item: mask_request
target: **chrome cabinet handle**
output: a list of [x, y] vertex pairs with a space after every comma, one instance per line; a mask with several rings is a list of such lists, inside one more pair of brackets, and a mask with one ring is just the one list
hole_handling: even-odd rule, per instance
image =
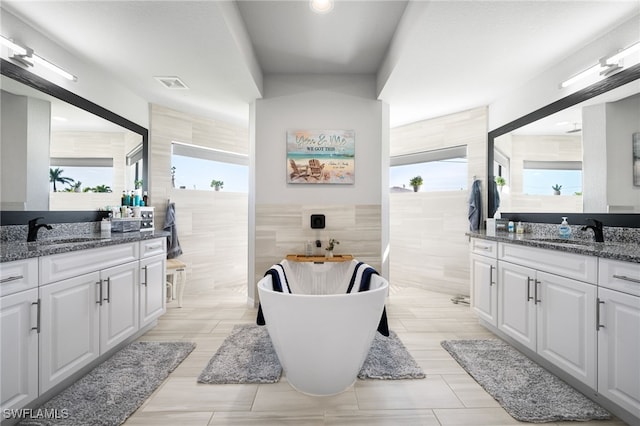
[[542, 303], [540, 299], [538, 299], [538, 285], [542, 283], [539, 280], [535, 279], [534, 282], [534, 304]]
[[533, 300], [533, 298], [531, 295], [530, 287], [531, 281], [534, 281], [529, 277], [527, 277], [527, 295], [526, 300], [527, 302], [531, 300]]
[[615, 275], [614, 273], [613, 278], [614, 278], [632, 282], [640, 284], [640, 279], [637, 279], [629, 277], [622, 275]]
[[144, 282], [141, 284], [144, 285], [146, 287], [147, 287], [148, 281], [148, 267], [146, 266], [143, 267], [144, 271]]
[[32, 305], [36, 305], [37, 307], [36, 327], [31, 327], [31, 330], [36, 330], [37, 333], [40, 333], [41, 325], [41, 299], [39, 299], [35, 302], [32, 302]]
[[597, 297], [596, 302], [596, 331], [600, 331], [598, 330], [605, 327], [605, 325], [601, 324], [600, 323], [601, 316], [600, 311], [600, 305], [605, 303], [605, 301], [604, 301]]
[[103, 298], [103, 291], [102, 280], [99, 281], [94, 284], [99, 285], [99, 297], [98, 301], [95, 302], [101, 306], [102, 306]]
[[106, 301], [108, 303], [110, 303], [110, 277], [109, 277], [106, 279], [107, 283], [107, 297], [103, 300]]
[[494, 268], [491, 264], [490, 267], [490, 282], [490, 286], [494, 285], [495, 283], [493, 279], [493, 272]]
[[11, 276], [4, 278], [3, 277], [0, 281], [0, 284], [18, 280], [23, 279], [24, 277], [23, 275], [20, 275], [16, 276]]

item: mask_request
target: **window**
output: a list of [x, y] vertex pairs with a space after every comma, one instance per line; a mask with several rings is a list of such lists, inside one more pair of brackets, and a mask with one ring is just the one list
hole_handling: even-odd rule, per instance
[[126, 165], [125, 188], [136, 188], [136, 182], [142, 181], [142, 171], [144, 162], [143, 155], [143, 149], [142, 144], [140, 144], [130, 152], [126, 155]]
[[413, 191], [409, 182], [414, 176], [420, 176], [424, 179], [420, 191], [454, 191], [467, 189], [468, 171], [466, 153], [466, 146], [455, 147], [400, 156], [391, 157], [390, 180], [391, 191], [399, 191], [403, 189]]
[[494, 148], [494, 168], [493, 173], [495, 178], [499, 176], [505, 179], [506, 185], [509, 185], [510, 177], [510, 160], [503, 152], [496, 148]]
[[[98, 192], [111, 192], [113, 183], [113, 158], [50, 158], [50, 170], [60, 169], [59, 177], [73, 179], [73, 183], [61, 183], [61, 181], [57, 181], [56, 186], [57, 191], [71, 190], [77, 186], [78, 192], [98, 188]], [[50, 183], [52, 192], [54, 185]]]
[[232, 192], [241, 192], [248, 193], [248, 156], [240, 154], [177, 142], [172, 142], [172, 166], [174, 173], [174, 186], [177, 188], [203, 190], [216, 190], [211, 185], [212, 180], [223, 181], [223, 191]]
[[582, 194], [582, 161], [524, 161], [523, 168], [523, 193], [531, 195], [550, 195], [554, 193], [552, 188], [556, 185], [562, 185], [561, 194], [566, 195]]

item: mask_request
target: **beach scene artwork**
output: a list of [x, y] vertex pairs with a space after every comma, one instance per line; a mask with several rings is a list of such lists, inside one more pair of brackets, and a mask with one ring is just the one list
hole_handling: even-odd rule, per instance
[[355, 136], [353, 130], [287, 130], [287, 183], [298, 184], [355, 184]]

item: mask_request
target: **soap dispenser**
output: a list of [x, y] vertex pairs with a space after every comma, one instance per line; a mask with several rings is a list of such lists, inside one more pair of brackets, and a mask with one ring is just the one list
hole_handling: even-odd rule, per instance
[[567, 239], [569, 239], [571, 235], [571, 229], [568, 223], [567, 218], [568, 217], [562, 217], [562, 221], [559, 227], [559, 234], [560, 238]]

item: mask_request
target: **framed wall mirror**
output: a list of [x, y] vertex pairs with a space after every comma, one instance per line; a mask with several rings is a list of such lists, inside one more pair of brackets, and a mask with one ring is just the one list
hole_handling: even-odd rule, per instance
[[148, 130], [106, 109], [31, 73], [8, 61], [2, 60], [2, 112], [3, 116], [2, 137], [2, 189], [0, 196], [3, 216], [16, 217], [17, 212], [94, 211], [107, 206], [119, 205], [122, 191], [134, 189], [137, 185], [147, 189]]
[[640, 187], [634, 185], [633, 134], [640, 131], [640, 66], [636, 65], [490, 132], [488, 139], [487, 167], [490, 181], [496, 181], [496, 185], [488, 185], [489, 217], [498, 209], [502, 216], [524, 221], [555, 223], [560, 216], [571, 216], [574, 224], [583, 223], [587, 217], [607, 217], [605, 224], [636, 223], [640, 209]]

